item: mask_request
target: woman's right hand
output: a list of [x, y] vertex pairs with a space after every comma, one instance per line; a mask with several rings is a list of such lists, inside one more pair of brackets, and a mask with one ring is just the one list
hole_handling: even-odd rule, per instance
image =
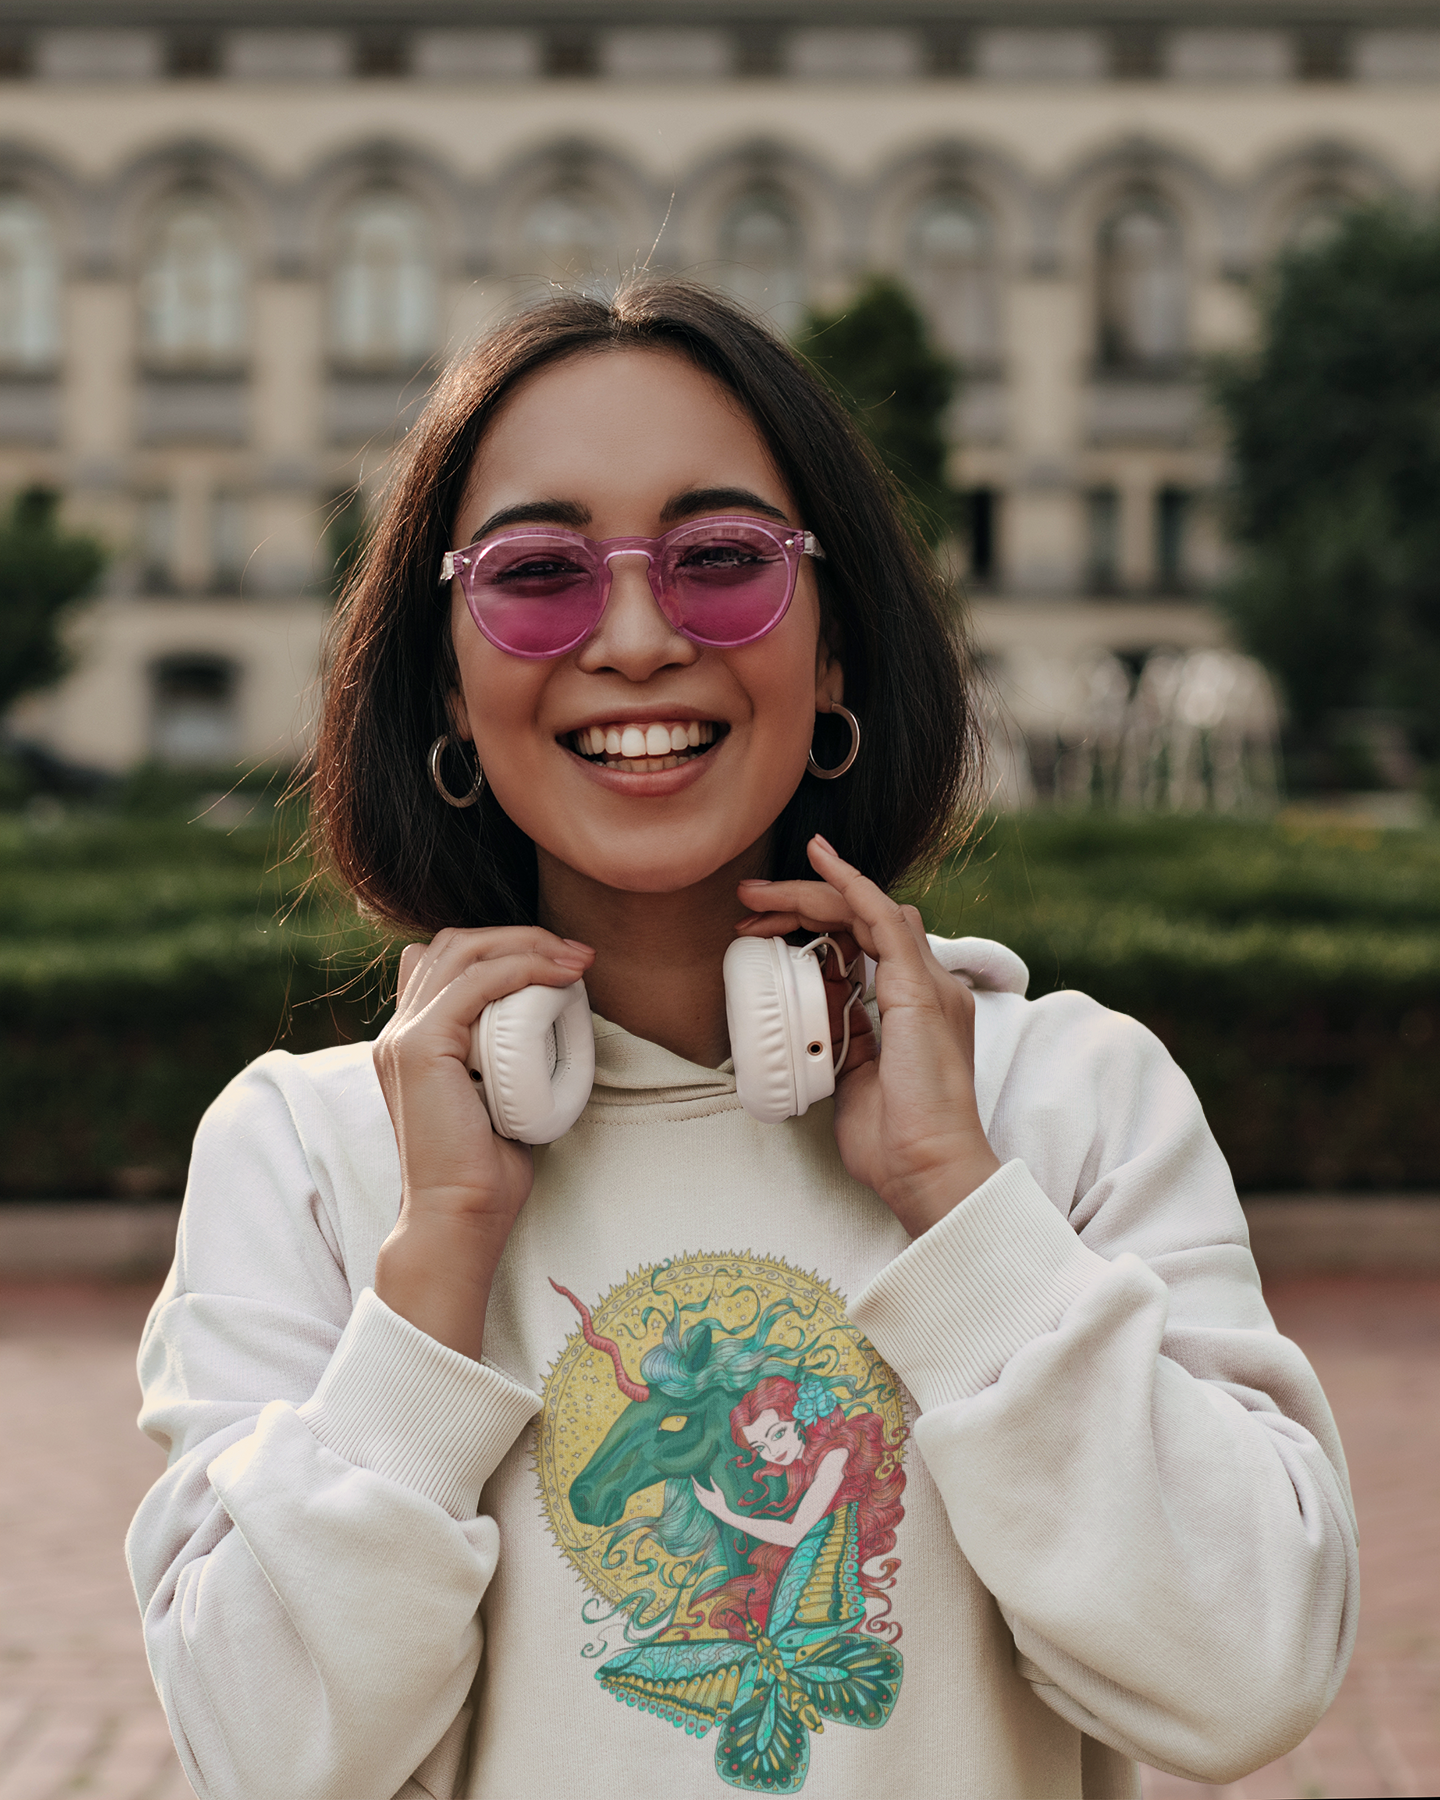
[[582, 978], [595, 957], [592, 949], [535, 927], [442, 931], [427, 945], [410, 945], [402, 952], [396, 1012], [374, 1045], [374, 1063], [396, 1136], [402, 1179], [400, 1219], [377, 1258], [375, 1288], [379, 1299], [436, 1340], [478, 1361], [491, 1279], [515, 1219], [530, 1192], [534, 1170], [529, 1148], [497, 1136], [468, 1072], [471, 1028], [487, 1004], [530, 985], [567, 986]]

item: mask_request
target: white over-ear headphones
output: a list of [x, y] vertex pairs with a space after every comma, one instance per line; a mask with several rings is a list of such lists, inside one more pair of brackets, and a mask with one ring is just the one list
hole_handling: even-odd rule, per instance
[[[824, 936], [799, 949], [777, 938], [738, 938], [727, 950], [723, 965], [727, 1015], [739, 1097], [746, 1110], [761, 1122], [780, 1123], [834, 1092], [835, 1076], [849, 1048], [849, 1013], [862, 991], [833, 940]], [[567, 988], [529, 987], [486, 1006], [472, 1030], [470, 1065], [498, 1134], [533, 1145], [552, 1142], [568, 1130], [585, 1108], [594, 1081], [594, 1044], [585, 985], [578, 981]], [[850, 982], [839, 1053], [834, 1055], [821, 958], [833, 952]]]
[[531, 1144], [551, 1143], [571, 1127], [586, 1105], [594, 1081], [594, 1044], [588, 997], [582, 980], [566, 987], [529, 986], [485, 1007], [471, 1031], [471, 1079], [478, 1079], [494, 1128], [499, 1135]]

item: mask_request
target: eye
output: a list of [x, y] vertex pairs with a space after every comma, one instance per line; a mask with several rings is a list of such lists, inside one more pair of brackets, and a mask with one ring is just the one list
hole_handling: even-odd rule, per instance
[[520, 558], [505, 566], [495, 568], [489, 575], [489, 580], [496, 585], [511, 585], [529, 583], [548, 583], [583, 576], [585, 572], [570, 559], [560, 555], [537, 555]]
[[687, 549], [677, 565], [682, 569], [696, 571], [720, 571], [751, 567], [776, 559], [771, 555], [767, 556], [758, 547], [738, 542], [723, 540], [711, 540], [694, 545]]
[[672, 1414], [661, 1420], [657, 1429], [663, 1432], [679, 1432], [688, 1424], [688, 1415]]

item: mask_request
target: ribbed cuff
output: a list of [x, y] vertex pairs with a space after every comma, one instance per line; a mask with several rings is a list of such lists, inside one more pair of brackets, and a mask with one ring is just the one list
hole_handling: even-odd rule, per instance
[[387, 1307], [371, 1289], [363, 1291], [314, 1396], [297, 1410], [315, 1437], [327, 1448], [355, 1465], [386, 1476], [431, 1499], [458, 1520], [475, 1517], [481, 1487], [541, 1405], [540, 1398], [501, 1373], [437, 1342]]
[[1011, 1357], [1029, 1341], [1056, 1328], [1065, 1311], [1110, 1265], [1084, 1246], [1021, 1162], [1012, 1159], [888, 1265], [850, 1302], [849, 1315], [901, 1376], [923, 1411], [974, 1395], [995, 1381]]

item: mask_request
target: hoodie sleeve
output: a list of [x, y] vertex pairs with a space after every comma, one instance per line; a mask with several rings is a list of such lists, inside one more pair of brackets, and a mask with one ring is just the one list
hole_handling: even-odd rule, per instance
[[1074, 994], [1001, 1002], [1027, 1016], [989, 1123], [992, 1144], [1013, 1159], [880, 1273], [854, 1301], [850, 1313], [909, 1386], [920, 1411], [915, 1440], [941, 1492], [960, 1549], [996, 1598], [1013, 1632], [1018, 1667], [1044, 1701], [1084, 1732], [1130, 1756], [1189, 1779], [1224, 1784], [1286, 1752], [1312, 1728], [1339, 1688], [1354, 1640], [1358, 1602], [1356, 1530], [1343, 1455], [1325, 1398], [1304, 1356], [1269, 1320], [1231, 1178], [1188, 1083], [1150, 1032]]
[[479, 1489], [539, 1407], [538, 1398], [503, 1374], [434, 1342], [364, 1289], [354, 1306], [315, 1170], [325, 1145], [303, 1145], [283, 1084], [259, 1064], [226, 1089], [199, 1128], [173, 1269], [148, 1322], [140, 1353], [142, 1428], [168, 1450], [168, 1470], [141, 1504], [126, 1542], [151, 1667], [185, 1771], [201, 1800], [389, 1800], [398, 1794], [449, 1796], [466, 1745], [468, 1697], [482, 1651], [478, 1606], [500, 1554], [494, 1520], [477, 1516]]

